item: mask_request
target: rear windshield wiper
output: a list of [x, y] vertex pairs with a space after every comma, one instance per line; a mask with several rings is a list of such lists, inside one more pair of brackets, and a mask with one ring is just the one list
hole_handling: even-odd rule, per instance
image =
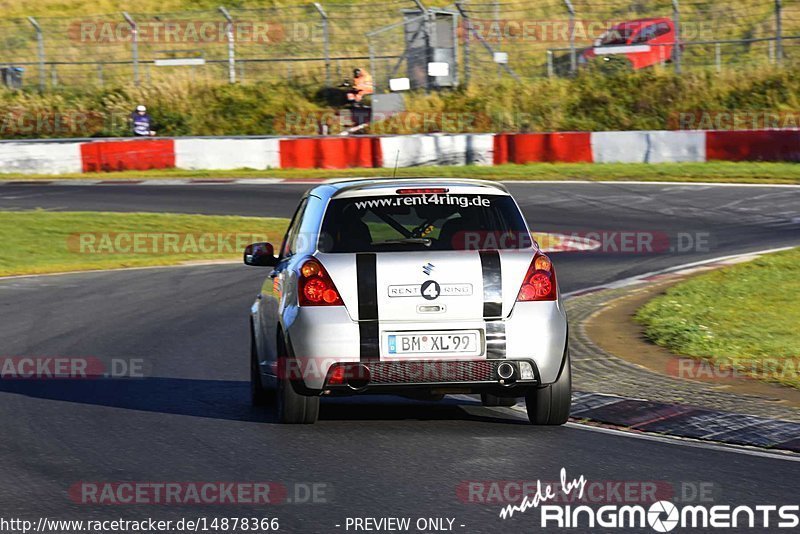
[[395, 239], [378, 242], [373, 244], [373, 246], [390, 245], [403, 245], [407, 244], [412, 245], [422, 245], [428, 247], [432, 245], [432, 239], [428, 238], [406, 238], [402, 239]]

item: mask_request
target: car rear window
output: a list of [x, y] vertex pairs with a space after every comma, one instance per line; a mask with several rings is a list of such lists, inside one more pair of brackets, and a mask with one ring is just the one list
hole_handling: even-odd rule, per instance
[[423, 250], [483, 250], [531, 248], [532, 242], [523, 218], [513, 199], [506, 195], [456, 194], [414, 194], [332, 199], [326, 211], [318, 245], [322, 252], [385, 252]]

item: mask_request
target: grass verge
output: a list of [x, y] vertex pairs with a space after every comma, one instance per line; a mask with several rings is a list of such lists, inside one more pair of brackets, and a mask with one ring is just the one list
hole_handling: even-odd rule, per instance
[[652, 341], [677, 354], [710, 361], [716, 370], [734, 369], [744, 375], [793, 387], [800, 388], [800, 337], [797, 332], [800, 321], [800, 248], [763, 257], [751, 262], [722, 269], [698, 276], [670, 288], [665, 294], [650, 301], [637, 312], [636, 318], [645, 328], [645, 335]]
[[[594, 164], [540, 163], [520, 165], [511, 164], [487, 167], [471, 166], [416, 167], [397, 169], [397, 177], [457, 177], [496, 180], [540, 181], [547, 180], [632, 181], [659, 181], [737, 183], [800, 184], [800, 165], [795, 163], [763, 162], [710, 162], [706, 163], [624, 164]], [[393, 169], [354, 168], [342, 170], [308, 169], [239, 170], [219, 171], [190, 171], [175, 169], [56, 175], [0, 174], [0, 181], [7, 180], [100, 179], [105, 180], [127, 180], [191, 178], [251, 178], [316, 179], [373, 176], [385, 177], [394, 175]]]
[[83, 212], [57, 212], [34, 211], [30, 212], [0, 212], [0, 240], [4, 244], [0, 253], [0, 276], [133, 267], [174, 265], [201, 260], [227, 260], [241, 258], [243, 248], [248, 242], [265, 240], [279, 242], [288, 223], [286, 219], [170, 214]]

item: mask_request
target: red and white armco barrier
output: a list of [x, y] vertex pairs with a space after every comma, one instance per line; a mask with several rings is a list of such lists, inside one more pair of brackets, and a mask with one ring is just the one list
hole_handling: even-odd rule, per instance
[[269, 169], [276, 168], [327, 169], [401, 167], [437, 165], [497, 165], [509, 163], [650, 163], [724, 161], [781, 161], [800, 162], [800, 130], [765, 130], [761, 131], [653, 131], [463, 134], [427, 134], [400, 136], [177, 138], [31, 141], [0, 141], [0, 172], [48, 174], [175, 168], [191, 170]]
[[78, 173], [83, 172], [81, 150], [81, 143], [77, 142], [0, 142], [0, 172], [9, 173], [42, 174], [55, 174]]
[[223, 170], [248, 168], [253, 169], [267, 169], [280, 167], [280, 140], [276, 138], [176, 138], [175, 143], [175, 166], [180, 169], [195, 170]]
[[410, 167], [436, 165], [465, 165], [472, 164], [486, 166], [494, 165], [494, 134], [463, 134], [461, 135], [415, 135], [384, 137], [380, 138], [381, 150], [383, 154], [383, 167], [393, 168], [396, 164], [400, 167]]

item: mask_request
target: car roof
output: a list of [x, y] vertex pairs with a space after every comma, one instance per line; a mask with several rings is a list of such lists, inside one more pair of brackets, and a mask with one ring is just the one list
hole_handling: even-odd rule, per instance
[[624, 28], [627, 29], [636, 30], [645, 25], [657, 22], [671, 22], [670, 18], [658, 17], [651, 18], [638, 19], [627, 21], [622, 22], [614, 25], [610, 29], [620, 29]]
[[347, 191], [366, 190], [374, 191], [378, 195], [382, 189], [393, 189], [398, 187], [421, 188], [433, 186], [440, 187], [447, 187], [452, 189], [463, 188], [476, 188], [485, 189], [494, 194], [510, 194], [505, 186], [501, 183], [483, 180], [452, 178], [422, 178], [372, 178], [344, 179], [326, 183], [315, 187], [309, 190], [309, 194], [319, 197], [325, 200]]

